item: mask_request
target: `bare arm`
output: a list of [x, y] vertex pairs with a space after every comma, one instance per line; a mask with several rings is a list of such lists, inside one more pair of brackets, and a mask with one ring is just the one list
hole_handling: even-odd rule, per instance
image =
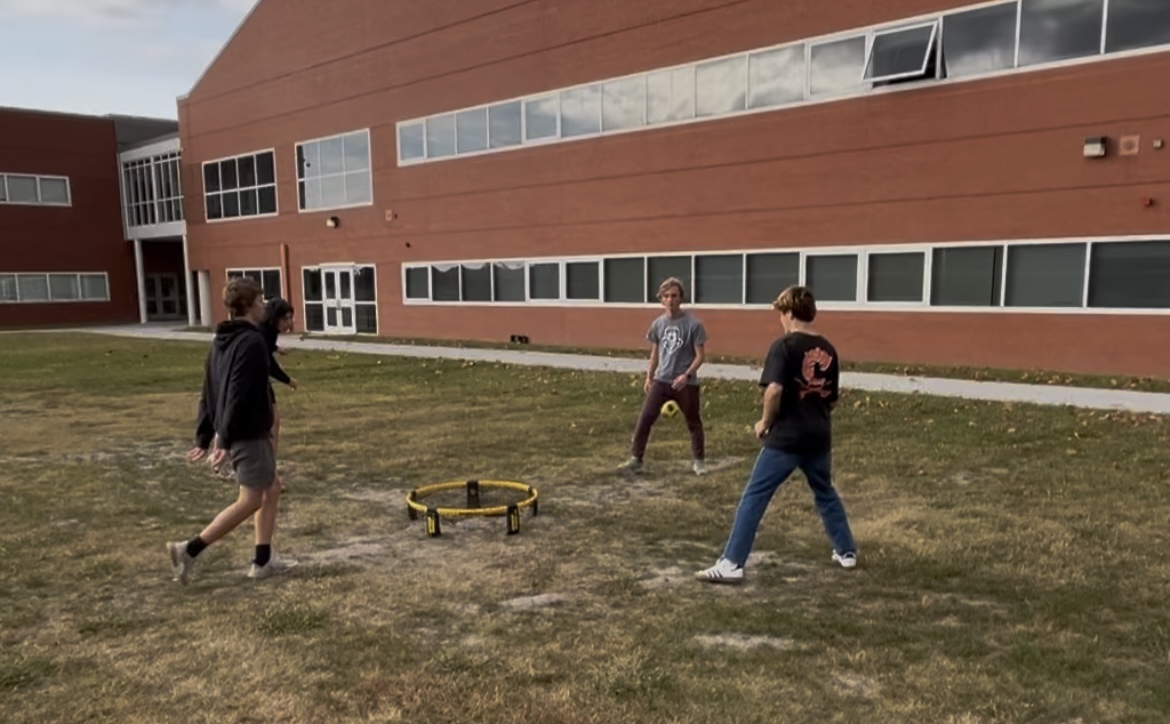
[[656, 343], [652, 348], [649, 360], [646, 378], [646, 385], [648, 386], [652, 381], [659, 362], [659, 353], [658, 346]]
[[778, 413], [779, 409], [782, 392], [782, 386], [776, 383], [771, 383], [766, 388], [764, 392], [762, 411], [761, 418], [758, 428], [762, 428], [765, 432], [772, 426]]
[[696, 344], [694, 347], [695, 357], [684, 373], [688, 377], [694, 376], [705, 361], [705, 344]]

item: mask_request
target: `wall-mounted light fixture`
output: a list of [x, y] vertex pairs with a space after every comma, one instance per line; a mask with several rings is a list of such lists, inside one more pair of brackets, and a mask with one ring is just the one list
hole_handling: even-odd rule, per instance
[[1086, 158], [1098, 158], [1106, 156], [1107, 139], [1104, 137], [1089, 137], [1084, 140], [1083, 147], [1083, 156]]
[[330, 228], [338, 228], [340, 225], [340, 219], [336, 216], [329, 216], [326, 221], [326, 226]]

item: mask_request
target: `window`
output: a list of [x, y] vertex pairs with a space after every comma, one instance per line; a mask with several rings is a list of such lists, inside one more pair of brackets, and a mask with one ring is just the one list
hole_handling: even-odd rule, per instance
[[695, 115], [695, 70], [693, 66], [651, 73], [647, 77], [647, 123], [650, 125], [692, 119]]
[[1170, 4], [1163, 0], [1108, 0], [1108, 7], [1105, 52], [1120, 52], [1170, 43]]
[[867, 41], [866, 36], [861, 35], [813, 45], [810, 51], [810, 92], [812, 96], [837, 95], [861, 91], [864, 87], [862, 79], [866, 63], [866, 53]]
[[848, 255], [830, 255], [808, 256], [806, 260], [806, 286], [811, 288], [817, 300], [829, 302], [836, 301], [857, 301], [857, 275], [858, 259], [856, 254]]
[[425, 134], [425, 125], [422, 121], [400, 124], [398, 130], [399, 157], [400, 161], [407, 161], [423, 159], [426, 155]]
[[132, 227], [179, 222], [183, 220], [179, 151], [124, 162], [122, 166], [123, 196], [123, 212], [127, 227]]
[[109, 302], [108, 282], [106, 273], [55, 273], [16, 273], [0, 274], [0, 304], [14, 303]]
[[938, 27], [937, 21], [928, 24], [877, 32], [874, 36], [869, 53], [864, 76], [869, 81], [890, 81], [900, 79], [924, 78], [933, 55]]
[[524, 101], [525, 125], [525, 141], [531, 141], [555, 138], [560, 133], [559, 112], [559, 100], [557, 96], [552, 95]]
[[425, 122], [426, 130], [426, 150], [428, 158], [441, 158], [456, 155], [456, 147], [455, 118], [454, 114], [446, 114], [427, 118]]
[[354, 293], [355, 331], [360, 334], [376, 334], [378, 330], [377, 316], [376, 275], [375, 266], [362, 266], [354, 269], [353, 275]]
[[692, 297], [696, 303], [712, 304], [741, 304], [743, 300], [743, 270], [744, 256], [739, 254], [703, 255], [695, 257], [695, 287]]
[[1003, 263], [1003, 246], [987, 246], [983, 247], [964, 247], [938, 248], [933, 250], [932, 265], [931, 304], [935, 306], [999, 306], [1001, 297], [1001, 286]]
[[646, 85], [642, 76], [609, 82], [602, 87], [602, 128], [607, 131], [628, 129], [640, 127], [645, 124], [646, 94]]
[[71, 206], [69, 178], [61, 176], [46, 176], [19, 174], [8, 174], [0, 173], [0, 204], [59, 206]]
[[529, 265], [529, 298], [535, 300], [557, 300], [561, 298], [560, 285], [560, 265], [556, 263], [535, 263]]
[[250, 278], [260, 283], [266, 300], [283, 296], [282, 281], [282, 276], [280, 268], [259, 268], [255, 269], [227, 269], [227, 276], [229, 280], [243, 277]]
[[871, 302], [920, 302], [924, 301], [925, 257], [924, 252], [909, 252], [905, 253], [868, 253], [868, 271], [867, 300]]
[[461, 282], [461, 301], [470, 302], [492, 302], [492, 270], [490, 265], [485, 263], [469, 263], [462, 265]]
[[605, 277], [605, 301], [617, 303], [635, 303], [640, 304], [645, 301], [646, 274], [645, 259], [641, 257], [625, 258], [608, 259], [604, 261]]
[[686, 292], [685, 299], [690, 300], [693, 293], [693, 286], [691, 276], [692, 260], [691, 256], [664, 256], [660, 257], [651, 257], [647, 259], [648, 282], [646, 288], [646, 294], [645, 301], [649, 303], [658, 303], [657, 295], [660, 284], [667, 278], [676, 277], [684, 284]]
[[1018, 60], [1018, 66], [1024, 66], [1100, 54], [1101, 46], [1104, 0], [1021, 0]]
[[214, 220], [273, 215], [277, 212], [274, 151], [265, 152], [203, 163], [205, 207], [207, 220]]
[[748, 108], [758, 108], [779, 105], [804, 100], [806, 74], [805, 57], [805, 46], [801, 44], [752, 54], [749, 58], [749, 89]]
[[722, 115], [746, 109], [747, 56], [737, 56], [719, 60], [698, 64], [695, 71], [695, 84], [696, 90], [695, 113], [697, 117]]
[[464, 154], [482, 151], [488, 148], [488, 120], [486, 108], [477, 108], [456, 113], [456, 136], [457, 150], [459, 154]]
[[589, 262], [569, 262], [565, 263], [566, 287], [566, 297], [570, 300], [600, 300], [599, 262], [591, 261]]
[[488, 110], [489, 126], [489, 144], [492, 149], [503, 148], [520, 145], [523, 141], [522, 132], [522, 104], [518, 101], [491, 106]]
[[594, 85], [564, 91], [560, 94], [561, 116], [560, 134], [563, 138], [600, 133], [601, 127], [601, 87]]
[[429, 267], [413, 267], [406, 269], [406, 297], [409, 299], [430, 299], [429, 280]]
[[319, 269], [304, 269], [302, 277], [303, 281], [303, 292], [305, 304], [305, 312], [304, 327], [307, 332], [323, 332], [325, 328], [325, 315], [323, 302], [324, 294], [322, 283], [322, 275]]
[[800, 283], [800, 253], [755, 253], [746, 255], [746, 304], [772, 304], [785, 288]]
[[975, 75], [1010, 68], [1015, 65], [1016, 36], [1018, 8], [1017, 1], [1003, 4], [955, 13], [943, 17], [943, 37], [942, 48], [946, 77], [959, 77]]
[[1007, 278], [1005, 300], [1006, 306], [1041, 307], [1079, 307], [1083, 306], [1086, 244], [1050, 244], [1009, 246], [1007, 254]]
[[1090, 264], [1088, 306], [1099, 308], [1170, 308], [1170, 241], [1093, 243]]
[[300, 211], [312, 211], [366, 205], [373, 201], [371, 170], [370, 138], [368, 129], [356, 132], [297, 144], [296, 151], [299, 205]]
[[456, 265], [437, 265], [431, 267], [431, 288], [433, 301], [456, 302], [460, 301], [460, 267]]
[[525, 281], [525, 273], [526, 265], [522, 262], [504, 262], [493, 264], [494, 301], [505, 302], [526, 302]]

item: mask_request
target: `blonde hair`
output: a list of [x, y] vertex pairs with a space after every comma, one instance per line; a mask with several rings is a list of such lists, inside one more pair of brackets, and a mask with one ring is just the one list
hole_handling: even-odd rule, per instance
[[677, 288], [681, 298], [684, 302], [686, 299], [686, 293], [684, 284], [678, 277], [667, 277], [659, 286], [656, 298], [661, 299], [664, 293], [671, 288]]
[[781, 313], [791, 313], [795, 319], [803, 322], [810, 323], [815, 319], [817, 312], [815, 299], [811, 290], [805, 286], [794, 285], [785, 289], [772, 304], [773, 308]]
[[223, 303], [229, 310], [233, 318], [245, 316], [255, 303], [257, 299], [263, 297], [263, 290], [260, 284], [253, 279], [245, 277], [231, 279], [224, 288], [223, 297]]

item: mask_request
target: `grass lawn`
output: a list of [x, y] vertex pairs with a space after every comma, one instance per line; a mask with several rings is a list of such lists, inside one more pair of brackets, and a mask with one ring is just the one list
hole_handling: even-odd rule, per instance
[[[207, 551], [190, 586], [172, 583], [164, 542], [191, 536], [236, 495], [233, 484], [186, 462], [206, 346], [79, 335], [4, 335], [0, 353], [0, 720], [150, 722], [495, 721], [538, 722], [1163, 722], [1170, 716], [1170, 529], [1170, 426], [1162, 417], [856, 392], [846, 393], [836, 417], [836, 474], [860, 547], [860, 566], [851, 572], [836, 568], [803, 480], [794, 479], [778, 494], [761, 528], [745, 585], [721, 588], [689, 579], [718, 555], [757, 447], [745, 427], [757, 417], [757, 391], [748, 383], [711, 382], [704, 387], [710, 476], [690, 475], [687, 435], [681, 417], [658, 423], [641, 477], [617, 474], [641, 397], [639, 376], [298, 351], [281, 359], [302, 390], [277, 389], [286, 429], [281, 455], [287, 484], [275, 545], [301, 565], [287, 576], [257, 582], [242, 577], [251, 553], [251, 530], [241, 529]], [[417, 485], [472, 477], [519, 480], [539, 488], [539, 516], [523, 513], [521, 534], [506, 537], [504, 518], [445, 519], [438, 539], [406, 516], [404, 495]]]

